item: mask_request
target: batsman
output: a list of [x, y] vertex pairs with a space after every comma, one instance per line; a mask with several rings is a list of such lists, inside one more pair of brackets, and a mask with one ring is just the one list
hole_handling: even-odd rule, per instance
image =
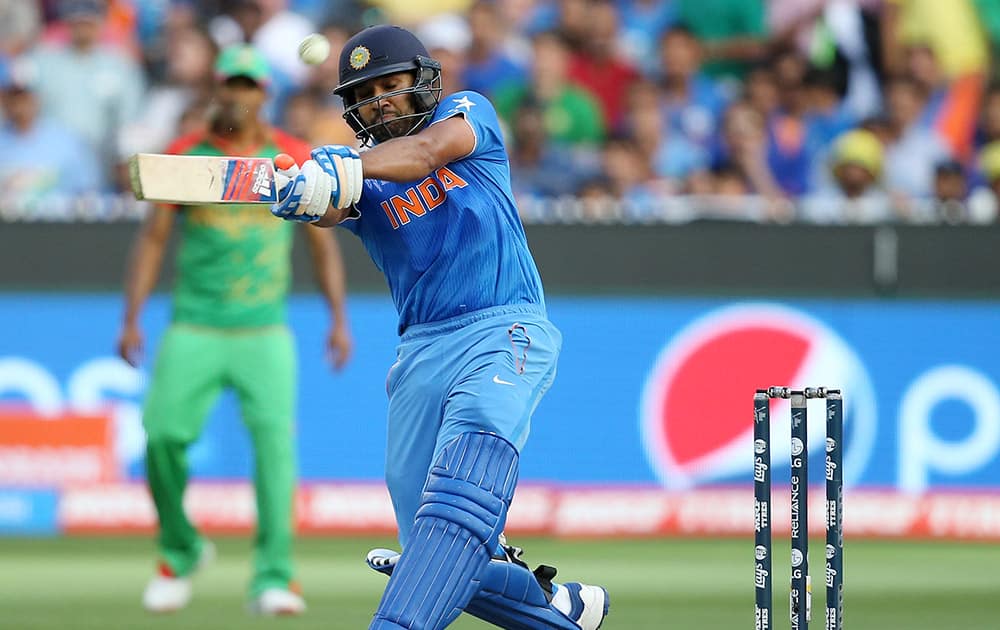
[[345, 100], [345, 118], [368, 148], [361, 153], [345, 145], [314, 148], [310, 159], [293, 172], [271, 212], [282, 218], [328, 226], [340, 225], [359, 237], [386, 280], [399, 315], [397, 357], [387, 376], [388, 410], [386, 478], [398, 524], [401, 553], [379, 549], [368, 554], [369, 566], [390, 576], [370, 629], [439, 630], [452, 622], [464, 611], [505, 629], [596, 630], [608, 613], [608, 594], [601, 586], [552, 582], [556, 570], [544, 565], [532, 572], [501, 536], [517, 482], [520, 452], [528, 436], [532, 414], [555, 377], [562, 335], [547, 317], [541, 282], [511, 193], [509, 165], [499, 121], [491, 103], [479, 93], [464, 91], [442, 97], [440, 65], [413, 34], [397, 26], [374, 26], [351, 37], [340, 54], [338, 94]]
[[[171, 232], [178, 223], [180, 234], [171, 322], [160, 343], [144, 407], [143, 422], [147, 437], [146, 474], [159, 521], [159, 565], [143, 594], [143, 607], [157, 613], [185, 608], [192, 596], [191, 576], [214, 556], [214, 548], [193, 526], [181, 504], [189, 476], [187, 449], [200, 437], [210, 409], [224, 388], [234, 390], [253, 446], [257, 517], [253, 574], [250, 586], [251, 609], [262, 614], [298, 614], [306, 608], [296, 585], [292, 561], [293, 503], [296, 480], [294, 426], [297, 360], [293, 339], [286, 322], [286, 296], [289, 286], [293, 227], [252, 205], [158, 206], [153, 208], [134, 244], [126, 287], [124, 320], [118, 344], [119, 355], [134, 366], [139, 364], [144, 341], [139, 324], [141, 309], [156, 283]], [[304, 159], [309, 146], [262, 122], [260, 111], [267, 98], [268, 68], [263, 56], [248, 45], [224, 49], [216, 60], [216, 92], [207, 130], [178, 139], [167, 152], [188, 155], [276, 157], [281, 152]], [[309, 225], [304, 231], [318, 283], [331, 311], [332, 325], [326, 338], [328, 352], [338, 370], [349, 358], [352, 348], [344, 307], [344, 277], [339, 248], [328, 232]]]

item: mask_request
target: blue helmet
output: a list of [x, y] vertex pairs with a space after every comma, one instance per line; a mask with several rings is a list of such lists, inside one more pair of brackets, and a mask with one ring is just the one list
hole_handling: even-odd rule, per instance
[[[349, 39], [341, 52], [339, 63], [339, 86], [333, 91], [343, 99], [345, 107], [344, 117], [363, 143], [382, 142], [398, 135], [408, 135], [417, 131], [430, 119], [441, 98], [441, 65], [430, 57], [424, 45], [410, 32], [397, 26], [380, 25], [366, 28]], [[412, 94], [414, 113], [387, 120], [382, 120], [380, 107], [378, 119], [366, 125], [360, 115], [360, 107], [400, 94]], [[406, 71], [414, 73], [414, 85], [360, 101], [355, 98], [355, 88], [366, 81], [380, 77]], [[395, 123], [408, 119], [412, 121], [403, 132], [399, 133], [400, 125]], [[388, 127], [393, 122], [395, 133]]]

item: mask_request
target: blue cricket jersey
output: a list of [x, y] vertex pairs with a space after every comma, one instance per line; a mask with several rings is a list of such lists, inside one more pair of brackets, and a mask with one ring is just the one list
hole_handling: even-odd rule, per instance
[[497, 116], [492, 104], [481, 94], [467, 90], [443, 98], [429, 124], [462, 115], [476, 134], [476, 146], [470, 154], [418, 180], [402, 184], [367, 178], [355, 214], [340, 224], [359, 236], [372, 259], [386, 277], [399, 317], [399, 334], [411, 325], [435, 322], [477, 310], [515, 304], [535, 304], [544, 309], [543, 288], [511, 192], [509, 165]]

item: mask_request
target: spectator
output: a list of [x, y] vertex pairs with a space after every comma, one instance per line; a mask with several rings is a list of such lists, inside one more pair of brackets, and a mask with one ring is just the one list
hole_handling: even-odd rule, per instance
[[731, 82], [742, 79], [751, 65], [763, 59], [767, 51], [764, 0], [677, 0], [678, 19], [705, 47], [705, 63], [701, 69], [709, 76]]
[[808, 54], [815, 41], [816, 26], [823, 16], [823, 11], [827, 0], [768, 0], [766, 11], [766, 28], [772, 34], [771, 43], [780, 46], [789, 46], [804, 54]]
[[769, 166], [767, 158], [767, 134], [764, 116], [746, 101], [737, 101], [725, 112], [721, 141], [717, 147], [713, 162], [715, 166], [726, 164], [738, 169], [749, 190], [753, 193], [772, 199], [782, 198], [781, 190]]
[[320, 146], [328, 144], [340, 144], [357, 147], [358, 142], [354, 132], [342, 117], [342, 110], [333, 106], [315, 88], [302, 90], [293, 94], [287, 99], [284, 114], [284, 126], [290, 134], [304, 139], [312, 146]]
[[309, 67], [298, 58], [297, 50], [298, 42], [316, 29], [308, 19], [287, 9], [287, 0], [229, 0], [227, 12], [216, 16], [209, 22], [209, 31], [219, 48], [223, 48], [240, 43], [250, 43], [263, 54], [271, 69], [271, 81], [269, 91], [269, 102], [265, 108], [265, 118], [272, 123], [281, 119], [286, 98], [301, 87], [307, 80], [310, 72]]
[[22, 202], [38, 201], [54, 194], [77, 195], [100, 189], [100, 179], [93, 153], [73, 132], [57, 122], [40, 114], [38, 97], [32, 85], [30, 67], [22, 63], [0, 65], [0, 96], [5, 124], [0, 129], [0, 190]]
[[290, 135], [303, 139], [311, 146], [319, 146], [314, 137], [314, 123], [319, 119], [322, 106], [322, 99], [313, 90], [302, 90], [293, 94], [287, 99], [283, 119], [283, 127]]
[[982, 77], [977, 74], [968, 74], [949, 80], [943, 73], [931, 47], [923, 44], [915, 44], [908, 47], [906, 54], [907, 71], [927, 96], [926, 104], [921, 114], [920, 125], [935, 132], [946, 144], [951, 154], [964, 160], [972, 155], [976, 121], [980, 108], [983, 90]]
[[573, 53], [580, 51], [586, 44], [589, 28], [590, 19], [589, 10], [591, 0], [551, 0], [537, 3], [531, 12], [531, 16], [526, 26], [527, 31], [533, 35], [541, 32], [550, 31], [557, 33]]
[[605, 129], [619, 130], [623, 122], [625, 111], [625, 101], [629, 88], [639, 77], [635, 69], [621, 58], [621, 47], [618, 41], [618, 18], [615, 6], [610, 0], [600, 0], [592, 3], [587, 37], [579, 52], [573, 55], [568, 75], [577, 84], [587, 89], [601, 104]]
[[0, 56], [15, 57], [28, 50], [37, 36], [41, 28], [41, 14], [37, 2], [26, 2], [22, 0], [0, 0]]
[[905, 51], [907, 46], [914, 43], [925, 43], [932, 49], [935, 58], [939, 60], [946, 76], [952, 78], [972, 74], [985, 75], [988, 59], [984, 35], [977, 13], [969, 0], [884, 0], [884, 8], [881, 19], [883, 58], [886, 69], [889, 73], [901, 73], [905, 66]]
[[138, 152], [161, 152], [176, 134], [178, 123], [182, 114], [192, 103], [208, 99], [214, 82], [213, 65], [217, 50], [214, 43], [206, 32], [194, 27], [183, 26], [169, 30], [166, 39], [166, 81], [155, 85], [146, 94], [139, 118], [122, 130], [119, 141], [122, 155]]
[[651, 0], [619, 0], [617, 4], [620, 14], [620, 40], [625, 57], [645, 75], [652, 75], [657, 70], [657, 47], [663, 33], [677, 22], [677, 6], [673, 1]]
[[856, 119], [873, 116], [881, 110], [881, 99], [878, 72], [881, 68], [881, 48], [878, 10], [883, 0], [838, 0], [832, 3], [825, 0], [771, 0], [770, 9], [776, 44], [792, 43], [801, 54], [807, 55], [810, 65], [833, 74], [844, 101], [844, 108]]
[[[136, 10], [134, 0], [100, 0], [96, 3], [101, 6], [103, 17], [95, 38], [101, 47], [115, 50], [126, 55], [135, 61], [141, 58], [141, 51], [139, 47]], [[65, 46], [73, 39], [72, 28], [62, 15], [64, 0], [56, 0], [50, 3], [57, 6], [57, 16], [60, 18], [47, 26], [42, 35], [42, 43], [56, 47]]]
[[207, 13], [209, 31], [217, 45], [221, 49], [240, 43], [248, 43], [263, 24], [265, 18], [261, 5], [255, 0], [227, 0], [221, 3], [223, 10], [217, 14], [213, 12]]
[[574, 159], [571, 149], [549, 141], [545, 127], [543, 107], [538, 103], [524, 100], [517, 110], [512, 126], [510, 159], [514, 191], [517, 196], [555, 197], [573, 193], [584, 170]]
[[834, 71], [811, 67], [802, 79], [805, 90], [807, 117], [817, 143], [821, 147], [826, 147], [837, 137], [851, 128], [858, 122], [841, 97], [839, 81]]
[[365, 4], [374, 6], [384, 13], [385, 21], [398, 24], [413, 24], [428, 16], [448, 12], [462, 12], [471, 4], [471, 0], [371, 0]]
[[846, 133], [837, 139], [833, 150], [831, 167], [835, 186], [808, 197], [803, 201], [801, 209], [803, 219], [821, 223], [881, 223], [895, 218], [890, 197], [880, 186], [884, 155], [882, 144], [876, 135], [868, 130], [858, 129]]
[[714, 168], [711, 173], [712, 179], [712, 193], [719, 196], [730, 197], [745, 197], [753, 193], [748, 186], [746, 180], [742, 175], [741, 170], [732, 163], [723, 163]]
[[885, 182], [889, 191], [903, 195], [911, 199], [930, 199], [934, 175], [934, 165], [951, 157], [947, 147], [935, 131], [921, 124], [921, 115], [927, 102], [917, 82], [908, 76], [897, 76], [890, 79], [886, 85], [886, 101], [888, 108], [888, 126], [885, 130]]
[[760, 63], [749, 70], [744, 85], [744, 95], [748, 103], [762, 115], [766, 118], [778, 111], [781, 106], [781, 97], [775, 67], [770, 63]]
[[493, 0], [479, 0], [469, 9], [468, 17], [471, 40], [467, 51], [462, 79], [467, 89], [482, 93], [488, 97], [492, 97], [498, 87], [508, 83], [523, 82], [527, 74], [527, 70], [506, 47], [507, 28], [506, 17]]
[[966, 205], [968, 194], [968, 185], [966, 175], [962, 164], [954, 160], [950, 160], [938, 164], [935, 168], [933, 200], [930, 206], [930, 220], [954, 224], [966, 223], [970, 221], [969, 209]]
[[777, 218], [787, 212], [777, 199], [766, 199], [753, 195], [741, 168], [732, 163], [723, 163], [718, 165], [702, 178], [692, 178], [691, 182], [698, 187], [693, 192], [699, 196], [690, 201], [695, 204], [697, 216], [702, 219], [738, 221], [751, 221], [760, 222], [770, 219]]
[[648, 163], [644, 160], [634, 140], [625, 136], [616, 136], [609, 139], [603, 148], [602, 157], [603, 172], [610, 182], [612, 196], [623, 201], [624, 218], [634, 220], [645, 220], [657, 216], [659, 207], [658, 200], [666, 197], [664, 190], [656, 185]]
[[993, 83], [987, 89], [979, 115], [978, 128], [976, 136], [976, 147], [980, 148], [992, 142], [1000, 139], [1000, 83]]
[[806, 122], [809, 136], [807, 140], [810, 151], [810, 165], [809, 190], [813, 191], [831, 186], [829, 165], [832, 144], [835, 139], [855, 126], [858, 122], [854, 117], [845, 100], [840, 99], [838, 89], [838, 79], [834, 71], [817, 68], [811, 68], [803, 79], [806, 96]]
[[811, 146], [810, 129], [806, 117], [808, 98], [803, 81], [807, 68], [805, 59], [792, 49], [786, 49], [775, 56], [772, 61], [780, 106], [766, 118], [767, 142], [767, 161], [771, 172], [775, 174], [776, 181], [784, 193], [795, 196], [805, 194], [809, 188], [813, 150]]
[[540, 103], [544, 109], [547, 134], [553, 141], [570, 145], [595, 146], [603, 140], [605, 131], [599, 103], [586, 91], [573, 85], [568, 79], [569, 49], [556, 33], [544, 31], [533, 38], [534, 63], [529, 81], [516, 84], [509, 84], [498, 91], [494, 100], [498, 112], [509, 125], [517, 109], [524, 100], [531, 99]]
[[207, 131], [207, 126], [206, 122], [210, 116], [210, 110], [211, 108], [209, 100], [202, 100], [190, 104], [182, 113], [178, 121], [177, 132], [178, 137], [190, 134], [199, 133], [203, 133]]
[[36, 88], [44, 112], [71, 129], [86, 141], [103, 167], [102, 179], [106, 188], [115, 178], [115, 167], [120, 161], [117, 143], [118, 130], [136, 119], [144, 91], [144, 79], [138, 66], [120, 50], [99, 45], [98, 39], [105, 19], [105, 3], [101, 0], [62, 0], [59, 4], [59, 16], [68, 26], [70, 37], [68, 45], [43, 45], [31, 54], [38, 76]]
[[933, 48], [927, 42], [914, 42], [906, 46], [903, 53], [904, 65], [901, 73], [911, 76], [921, 89], [927, 94], [931, 95], [940, 90], [947, 83], [947, 79], [935, 56]]
[[634, 85], [629, 94], [629, 106], [627, 122], [627, 130], [645, 161], [651, 165], [654, 177], [664, 181], [671, 192], [680, 192], [684, 187], [687, 180], [700, 172], [707, 171], [710, 163], [710, 156], [706, 149], [695, 144], [673, 131], [663, 124], [655, 85], [647, 82], [642, 82]]
[[467, 89], [463, 82], [466, 52], [472, 40], [467, 21], [461, 16], [451, 13], [443, 13], [425, 20], [415, 32], [432, 57], [442, 64], [442, 94], [446, 95]]
[[289, 10], [287, 0], [254, 0], [261, 11], [261, 23], [255, 31], [246, 34], [248, 43], [252, 43], [266, 58], [271, 68], [278, 71], [295, 85], [300, 85], [305, 82], [309, 69], [299, 58], [297, 52], [298, 42], [316, 29], [315, 25], [302, 15]]
[[996, 141], [987, 145], [980, 154], [978, 161], [981, 174], [985, 184], [975, 187], [969, 197], [967, 205], [970, 222], [981, 224], [994, 223], [997, 219], [1000, 203], [1000, 141]]
[[726, 106], [726, 99], [718, 84], [711, 78], [699, 72], [702, 56], [701, 45], [692, 32], [681, 26], [675, 26], [665, 32], [660, 44], [661, 73], [660, 77], [661, 97], [665, 120], [671, 132], [678, 134], [701, 147], [708, 147], [714, 139], [718, 123]]

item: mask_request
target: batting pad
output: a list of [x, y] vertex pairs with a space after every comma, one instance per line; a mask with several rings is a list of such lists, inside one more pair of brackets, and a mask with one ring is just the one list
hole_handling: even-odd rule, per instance
[[480, 590], [465, 608], [465, 612], [507, 630], [536, 630], [543, 629], [579, 630], [579, 626], [563, 614], [551, 606], [543, 590], [535, 576], [527, 567], [504, 560], [492, 560], [482, 575]]
[[517, 480], [518, 453], [511, 443], [495, 434], [476, 432], [462, 434], [445, 446], [429, 474], [407, 546], [392, 574], [370, 628], [376, 630], [403, 628], [410, 630], [438, 630], [444, 628], [458, 617], [480, 587], [480, 580], [497, 546]]

